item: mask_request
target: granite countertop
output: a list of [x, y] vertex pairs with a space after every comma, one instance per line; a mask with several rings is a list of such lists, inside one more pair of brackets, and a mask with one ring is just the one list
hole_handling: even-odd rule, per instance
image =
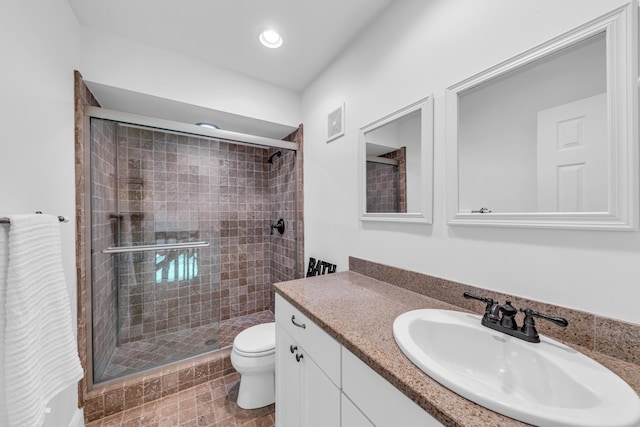
[[[392, 325], [397, 316], [410, 310], [427, 308], [466, 311], [462, 308], [353, 272], [348, 271], [339, 273], [273, 284], [276, 291], [403, 393], [446, 426], [454, 427], [525, 426], [529, 425], [497, 413], [471, 402], [442, 386], [415, 366], [401, 351], [393, 338]], [[640, 388], [640, 375], [636, 365], [571, 345], [575, 348], [610, 368], [628, 382], [638, 392]]]

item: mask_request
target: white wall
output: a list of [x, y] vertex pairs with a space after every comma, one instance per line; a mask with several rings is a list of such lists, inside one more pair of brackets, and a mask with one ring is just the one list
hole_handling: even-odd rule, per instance
[[[29, 1], [10, 0], [0, 2], [0, 51], [3, 55], [0, 71], [0, 121], [2, 128], [0, 143], [0, 216], [15, 213], [32, 213], [39, 210], [51, 214], [69, 216], [72, 222], [61, 225], [63, 260], [73, 315], [76, 315], [75, 244], [75, 227], [73, 220], [75, 212], [73, 70], [79, 66], [78, 47], [79, 25], [67, 2], [63, 0], [37, 0]], [[51, 404], [52, 412], [46, 417], [45, 426], [68, 426], [77, 410], [77, 387], [72, 386], [54, 398]]]
[[80, 57], [80, 70], [84, 79], [88, 81], [234, 114], [296, 127], [301, 123], [300, 93], [285, 89], [181, 55], [172, 52], [136, 42], [111, 34], [83, 26], [81, 30]]
[[[347, 270], [350, 255], [475, 285], [593, 312], [640, 324], [640, 232], [616, 232], [557, 230], [538, 230], [448, 226], [446, 213], [445, 128], [445, 88], [623, 4], [627, 0], [538, 0], [534, 2], [515, 2], [511, 0], [404, 0], [395, 3], [351, 48], [304, 91], [302, 104], [305, 129], [305, 254], [338, 264], [339, 270]], [[434, 226], [362, 223], [358, 221], [357, 186], [357, 136], [360, 127], [418, 100], [433, 93], [435, 102]], [[346, 135], [326, 144], [326, 114], [344, 101], [346, 105]]]

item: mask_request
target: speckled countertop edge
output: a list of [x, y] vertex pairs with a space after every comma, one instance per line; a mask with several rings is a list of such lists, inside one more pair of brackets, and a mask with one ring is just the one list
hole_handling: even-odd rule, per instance
[[[446, 426], [451, 427], [522, 426], [529, 425], [497, 413], [476, 404], [445, 388], [420, 370], [403, 354], [393, 338], [392, 325], [397, 316], [407, 311], [425, 308], [466, 311], [462, 308], [353, 272], [348, 271], [339, 273], [273, 284], [276, 291], [389, 382]], [[621, 376], [640, 394], [640, 374], [638, 366], [573, 345], [568, 345], [591, 357]]]

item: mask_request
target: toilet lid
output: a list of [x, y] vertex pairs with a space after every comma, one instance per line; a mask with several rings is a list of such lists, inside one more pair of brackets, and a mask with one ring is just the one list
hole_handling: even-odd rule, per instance
[[250, 327], [238, 334], [234, 340], [233, 347], [241, 353], [264, 353], [275, 349], [275, 322], [271, 322]]

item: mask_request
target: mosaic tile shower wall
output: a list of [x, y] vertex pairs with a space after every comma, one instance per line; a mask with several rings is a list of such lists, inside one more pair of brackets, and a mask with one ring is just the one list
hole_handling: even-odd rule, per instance
[[[296, 171], [295, 152], [283, 152], [281, 157], [273, 158], [273, 163], [268, 165], [268, 177], [270, 196], [270, 211], [272, 215], [270, 219], [271, 224], [276, 224], [279, 219], [284, 219], [285, 233], [281, 235], [275, 228], [269, 240], [271, 257], [270, 268], [271, 283], [290, 280], [296, 277], [296, 256], [297, 250], [296, 243], [297, 231], [295, 227], [297, 214], [296, 205]], [[281, 150], [271, 149], [270, 154]]]
[[82, 406], [87, 386], [86, 376], [89, 369], [87, 365], [87, 349], [88, 345], [87, 328], [87, 312], [90, 308], [87, 304], [87, 295], [90, 295], [90, 285], [87, 279], [90, 275], [87, 261], [91, 255], [90, 248], [86, 238], [88, 232], [87, 228], [89, 223], [85, 215], [91, 202], [86, 196], [86, 186], [90, 180], [87, 172], [87, 164], [86, 153], [90, 150], [85, 145], [86, 130], [84, 126], [91, 126], [84, 119], [85, 108], [89, 106], [99, 107], [100, 105], [82, 79], [81, 73], [74, 71], [74, 90], [75, 106], [74, 110], [75, 124], [75, 177], [76, 193], [75, 197], [76, 205], [75, 209], [76, 219], [76, 263], [77, 293], [77, 333], [79, 356], [85, 375], [78, 385], [79, 406]]
[[406, 147], [402, 147], [392, 152], [379, 156], [383, 158], [395, 160], [397, 164], [393, 165], [369, 161], [366, 162], [366, 212], [373, 213], [398, 212], [407, 212], [407, 189], [406, 166]]
[[269, 269], [271, 256], [269, 244], [269, 221], [271, 216], [269, 200], [268, 165], [268, 150], [266, 149], [220, 142], [220, 206], [219, 210], [221, 243], [221, 297], [220, 301], [221, 321], [268, 309], [270, 301], [269, 293], [271, 284]]
[[92, 260], [92, 281], [94, 285], [92, 290], [93, 300], [93, 331], [94, 365], [96, 371], [101, 372], [106, 368], [110, 357], [117, 345], [117, 332], [118, 328], [117, 309], [117, 297], [118, 293], [116, 273], [113, 267], [111, 256], [94, 249], [115, 245], [113, 223], [109, 216], [117, 209], [116, 190], [116, 147], [114, 143], [116, 132], [116, 127], [114, 123], [105, 121], [94, 121], [91, 125], [93, 144], [91, 155], [91, 163], [95, 166], [91, 184], [92, 224], [93, 248], [91, 252]]
[[219, 230], [217, 214], [218, 200], [219, 142], [203, 139], [118, 125], [118, 181], [119, 209], [117, 221], [119, 226], [119, 246], [167, 244], [203, 241], [211, 243], [210, 247], [186, 249], [128, 253], [119, 255], [120, 292], [119, 297], [120, 343], [140, 340], [214, 323], [219, 321]]
[[398, 181], [398, 166], [367, 161], [366, 163], [367, 201], [366, 212], [372, 213], [389, 212], [399, 212]]
[[[94, 359], [109, 358], [116, 346], [144, 340], [156, 340], [166, 335], [206, 326], [208, 330], [217, 331], [218, 322], [268, 310], [271, 306], [271, 284], [275, 281], [294, 279], [296, 272], [296, 153], [282, 149], [282, 156], [271, 163], [266, 162], [275, 150], [118, 124], [105, 120], [91, 119], [96, 132], [92, 135], [95, 157], [104, 150], [96, 141], [101, 138], [101, 127], [112, 127], [110, 152], [115, 164], [92, 163], [102, 169], [93, 173], [94, 178], [104, 176], [104, 189], [92, 196], [93, 207], [101, 209], [95, 214], [94, 236], [97, 230], [111, 240], [94, 242], [94, 254], [109, 246], [138, 246], [203, 241], [212, 244], [204, 248], [160, 250], [101, 255], [104, 274], [94, 276], [102, 285], [94, 289], [93, 306], [113, 324], [117, 322], [117, 341], [99, 346], [94, 342]], [[270, 224], [283, 217], [287, 225], [286, 233], [270, 235]], [[94, 365], [94, 380], [101, 381], [99, 374], [102, 365]], [[113, 276], [106, 292], [103, 278], [105, 274]], [[95, 329], [101, 325], [94, 323], [94, 336], [105, 336], [104, 331]], [[218, 332], [213, 332], [209, 338], [219, 343]], [[104, 191], [110, 191], [110, 197], [104, 198]]]

